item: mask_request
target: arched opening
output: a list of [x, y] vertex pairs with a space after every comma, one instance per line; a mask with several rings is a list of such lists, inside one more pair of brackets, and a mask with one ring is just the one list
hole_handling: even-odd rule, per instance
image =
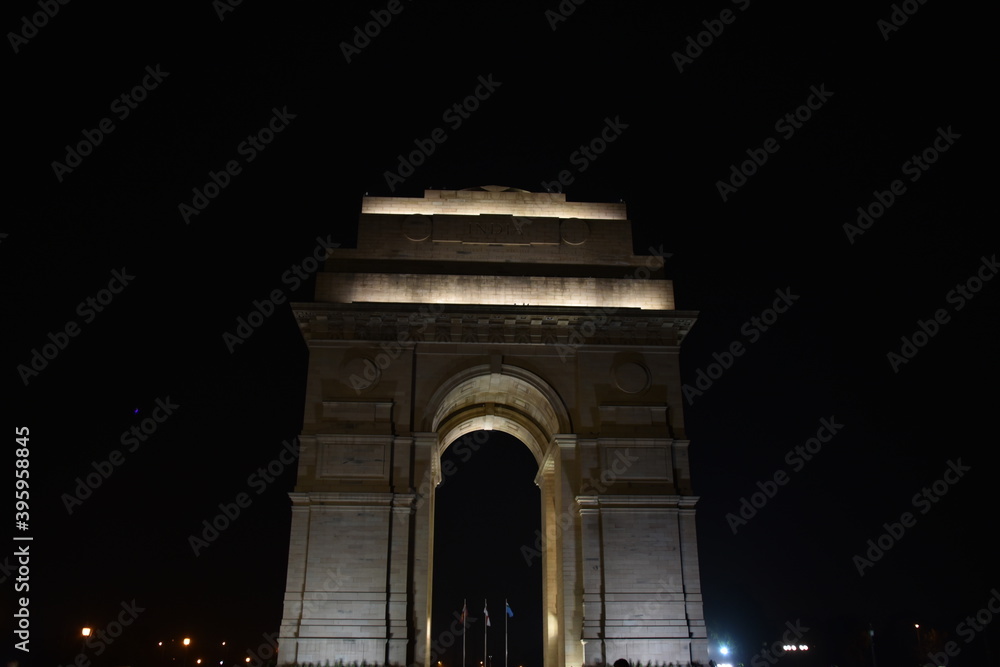
[[[524, 444], [506, 433], [479, 430], [454, 441], [441, 456], [441, 482], [435, 492], [432, 631], [430, 665], [445, 667], [505, 667], [541, 667], [543, 663], [542, 582], [540, 488], [534, 483], [539, 465]], [[483, 610], [487, 602], [491, 625], [486, 627]], [[469, 615], [464, 625], [460, 616], [465, 603]], [[510, 605], [512, 616], [507, 615], [505, 603]]]
[[[498, 366], [479, 366], [466, 369], [443, 383], [430, 401], [423, 423], [428, 433], [436, 434], [437, 445], [431, 459], [434, 488], [445, 479], [442, 457], [455, 442], [457, 455], [462, 457], [459, 440], [475, 437], [476, 432], [498, 432], [514, 437], [508, 440], [527, 448], [537, 464], [534, 482], [538, 490], [538, 522], [531, 522], [532, 527], [540, 525], [540, 532], [529, 545], [517, 544], [518, 553], [523, 545], [533, 549], [530, 567], [538, 567], [541, 578], [541, 611], [536, 617], [536, 629], [541, 626], [542, 658], [534, 667], [554, 667], [564, 661], [562, 615], [561, 538], [556, 528], [563, 495], [558, 475], [560, 444], [572, 429], [567, 410], [556, 392], [540, 377], [519, 367], [502, 364]], [[437, 630], [431, 623], [440, 605], [435, 600], [435, 554], [436, 492], [430, 501], [428, 561], [431, 565], [428, 575], [429, 605], [425, 632], [424, 657], [429, 667], [438, 667], [439, 658], [431, 658]], [[480, 661], [489, 662], [489, 651], [484, 658], [474, 660], [467, 654], [468, 667], [476, 667]], [[468, 609], [471, 617], [478, 605], [470, 600]], [[454, 613], [446, 606], [454, 603], [445, 601], [444, 617]], [[504, 619], [503, 607], [498, 605], [501, 615], [491, 614], [491, 618]], [[493, 667], [503, 666], [494, 653]], [[443, 544], [436, 548], [448, 548]]]

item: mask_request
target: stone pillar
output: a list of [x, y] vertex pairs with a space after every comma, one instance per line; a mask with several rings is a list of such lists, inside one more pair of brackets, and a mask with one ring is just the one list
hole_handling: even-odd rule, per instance
[[679, 504], [688, 501], [677, 496], [633, 496], [621, 494], [604, 494], [581, 498], [586, 539], [585, 558], [597, 558], [604, 576], [600, 579], [588, 578], [588, 586], [601, 586], [593, 595], [588, 587], [587, 598], [597, 598], [603, 605], [603, 617], [599, 620], [587, 617], [588, 641], [587, 664], [609, 663], [623, 657], [632, 661], [684, 664], [692, 660], [691, 640], [698, 632], [704, 638], [704, 624], [701, 608], [700, 591], [686, 591], [684, 559], [688, 526], [682, 515], [694, 509], [679, 509]]
[[307, 494], [297, 493], [289, 493], [293, 503], [291, 523], [289, 557], [286, 578], [286, 590], [284, 598], [282, 622], [279, 633], [280, 662], [296, 663], [298, 652], [298, 633], [303, 614], [303, 599], [306, 575], [306, 565], [308, 550], [309, 509]]
[[543, 575], [543, 667], [561, 667], [563, 650], [560, 628], [560, 601], [557, 591], [559, 587], [561, 555], [557, 545], [559, 541], [558, 529], [559, 501], [557, 468], [558, 452], [551, 449], [541, 464], [537, 478], [541, 491], [542, 519], [541, 523], [542, 537], [542, 561], [545, 569]]
[[707, 630], [705, 624], [700, 580], [694, 506], [697, 501], [697, 497], [684, 497], [679, 512], [679, 525], [684, 592], [686, 605], [685, 609], [691, 640], [691, 648], [692, 660], [708, 663], [708, 649]]
[[597, 496], [581, 496], [576, 499], [579, 506], [581, 539], [582, 585], [583, 610], [582, 627], [584, 646], [584, 665], [604, 665], [607, 661], [604, 644], [603, 556], [599, 509]]
[[410, 538], [412, 545], [412, 577], [411, 582], [412, 598], [410, 611], [412, 639], [412, 663], [421, 666], [430, 665], [431, 637], [431, 593], [433, 589], [433, 542], [435, 489], [440, 480], [437, 462], [438, 435], [434, 433], [414, 433], [412, 450], [414, 490], [416, 494]]
[[[301, 506], [295, 513], [306, 520], [296, 522], [293, 534], [301, 543], [292, 547], [305, 549], [304, 569], [300, 559], [292, 576], [301, 584], [301, 604], [299, 616], [287, 615], [282, 627], [282, 661], [323, 662], [330, 660], [381, 662], [385, 659], [388, 594], [387, 586], [390, 557], [390, 526], [393, 499], [390, 493], [358, 493], [313, 492], [292, 495]], [[292, 592], [292, 612], [297, 603], [298, 593]]]
[[387, 600], [386, 655], [385, 660], [389, 665], [407, 665], [407, 649], [409, 642], [408, 598], [411, 550], [411, 528], [415, 494], [396, 494], [393, 499], [392, 518], [390, 525], [390, 550]]
[[557, 521], [558, 540], [554, 546], [558, 551], [561, 570], [559, 576], [561, 600], [560, 604], [562, 656], [561, 667], [582, 667], [584, 661], [583, 640], [583, 590], [579, 565], [580, 547], [580, 516], [576, 498], [580, 477], [577, 456], [577, 436], [573, 434], [560, 434], [553, 437], [552, 446], [558, 448], [559, 463], [555, 471], [558, 485], [553, 491], [559, 495]]

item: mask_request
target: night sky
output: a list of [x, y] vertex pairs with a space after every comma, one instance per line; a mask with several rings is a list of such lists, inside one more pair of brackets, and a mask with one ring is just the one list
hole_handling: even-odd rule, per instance
[[[440, 2], [173, 4], [17, 2], [3, 11], [7, 46], [6, 201], [0, 240], [9, 393], [2, 412], [8, 427], [30, 428], [30, 530], [15, 529], [13, 493], [8, 493], [8, 534], [30, 534], [30, 654], [14, 649], [14, 541], [0, 551], [1, 658], [36, 666], [69, 664], [81, 649], [80, 626], [104, 627], [135, 601], [135, 620], [93, 664], [155, 664], [156, 642], [192, 636], [199, 657], [235, 660], [264, 644], [280, 623], [295, 468], [280, 463], [283, 443], [300, 433], [308, 357], [287, 301], [310, 302], [314, 281], [288, 278], [322, 240], [352, 247], [363, 195], [421, 197], [423, 190], [496, 184], [536, 191], [561, 186], [571, 201], [626, 202], [638, 255], [662, 248], [680, 309], [701, 312], [681, 352], [695, 492], [706, 616], [712, 640], [727, 640], [746, 665], [791, 622], [806, 625], [816, 664], [871, 665], [867, 629], [874, 628], [878, 665], [912, 665], [950, 639], [959, 652], [949, 665], [1000, 665], [1000, 624], [967, 625], [998, 591], [996, 474], [997, 274], [992, 127], [981, 121], [994, 77], [983, 72], [992, 24], [973, 10], [941, 2], [777, 7], [772, 3]], [[476, 619], [486, 596], [499, 642], [505, 595], [512, 601], [520, 661], [537, 667], [541, 633], [539, 564], [528, 565], [519, 550], [539, 521], [533, 462], [526, 449], [498, 436], [440, 487], [435, 620], [447, 623], [465, 596]], [[288, 299], [231, 353], [222, 337], [276, 288]], [[194, 552], [189, 537], [242, 493], [251, 500], [231, 526]], [[399, 162], [436, 132], [441, 141], [410, 174]], [[114, 467], [87, 498], [67, 502], [81, 477]], [[52, 339], [65, 346], [36, 373], [21, 370]], [[484, 81], [491, 92], [464, 118], [452, 109]], [[734, 518], [762, 487], [774, 491], [745, 523]], [[868, 565], [857, 561], [889, 529], [888, 551]], [[609, 125], [617, 135], [599, 154], [583, 151]], [[374, 13], [386, 23], [367, 43], [357, 36]], [[519, 490], [498, 483], [493, 471], [509, 469], [525, 482]], [[469, 661], [481, 659], [481, 621], [469, 636]], [[141, 440], [126, 435], [155, 414], [163, 420]], [[825, 444], [806, 459], [800, 451], [822, 426]], [[201, 201], [211, 171], [225, 187]], [[269, 125], [279, 129], [267, 144], [252, 138]], [[16, 471], [17, 442], [10, 442], [7, 466]], [[787, 311], [772, 318], [776, 298]]]

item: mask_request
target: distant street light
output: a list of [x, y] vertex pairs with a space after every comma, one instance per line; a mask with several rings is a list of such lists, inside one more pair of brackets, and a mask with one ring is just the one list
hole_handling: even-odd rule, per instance
[[187, 637], [185, 637], [184, 639], [183, 637], [182, 644], [185, 646], [189, 646], [191, 643], [191, 639]]
[[92, 630], [90, 627], [83, 627], [81, 630], [82, 641], [82, 645], [81, 652], [86, 649], [86, 644], [87, 638], [91, 636]]

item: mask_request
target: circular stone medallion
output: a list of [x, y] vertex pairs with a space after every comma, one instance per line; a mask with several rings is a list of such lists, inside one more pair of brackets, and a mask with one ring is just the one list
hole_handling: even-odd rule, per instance
[[563, 242], [569, 245], [582, 245], [589, 237], [589, 226], [584, 220], [574, 219], [570, 219], [562, 222], [561, 227], [561, 238]]
[[364, 391], [373, 387], [379, 382], [381, 374], [379, 367], [370, 358], [358, 358], [350, 359], [344, 366], [344, 375], [340, 380], [345, 384], [358, 391]]
[[634, 394], [642, 392], [649, 386], [650, 378], [649, 372], [643, 365], [633, 362], [627, 362], [619, 365], [613, 370], [613, 374], [615, 382], [619, 389], [625, 393]]
[[411, 241], [418, 242], [427, 240], [431, 234], [432, 224], [429, 216], [410, 215], [402, 224], [405, 237]]

